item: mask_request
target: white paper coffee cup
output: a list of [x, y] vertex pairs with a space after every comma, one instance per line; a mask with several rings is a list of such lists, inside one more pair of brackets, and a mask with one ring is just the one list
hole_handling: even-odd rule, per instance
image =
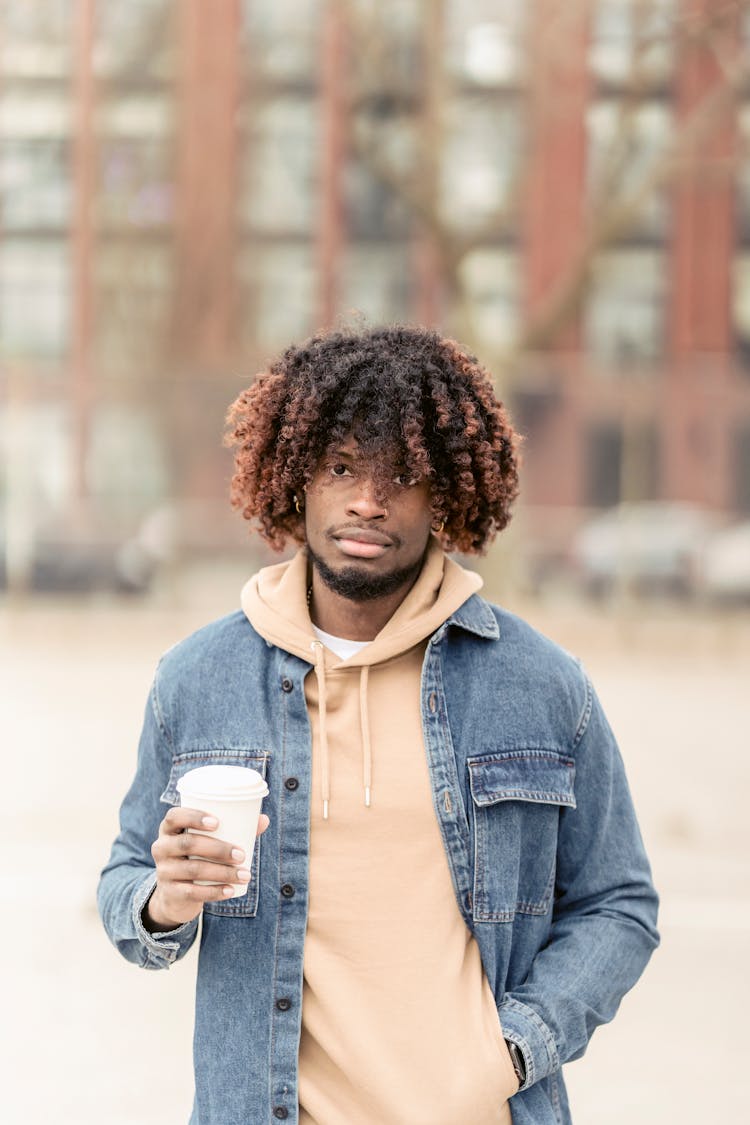
[[[218, 764], [199, 767], [185, 773], [177, 782], [181, 806], [195, 809], [216, 817], [219, 823], [216, 829], [207, 831], [191, 828], [190, 833], [215, 837], [241, 848], [245, 851], [245, 860], [239, 865], [250, 869], [262, 800], [269, 792], [267, 784], [257, 771], [243, 766]], [[247, 884], [234, 884], [233, 897], [239, 897], [247, 893]], [[197, 885], [221, 885], [220, 881], [196, 880]]]

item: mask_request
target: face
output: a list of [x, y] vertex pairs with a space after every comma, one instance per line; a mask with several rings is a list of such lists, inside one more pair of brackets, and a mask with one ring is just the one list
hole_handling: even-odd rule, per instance
[[350, 439], [326, 456], [306, 490], [305, 505], [306, 535], [309, 555], [321, 578], [330, 589], [354, 601], [363, 601], [409, 588], [419, 572], [429, 538], [432, 519], [429, 487], [424, 481], [414, 482], [396, 462], [393, 466], [392, 486], [381, 500], [376, 495], [368, 466], [359, 455], [356, 441]]

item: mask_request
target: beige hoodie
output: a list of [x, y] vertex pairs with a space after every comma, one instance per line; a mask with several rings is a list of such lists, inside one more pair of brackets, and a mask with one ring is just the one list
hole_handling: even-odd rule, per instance
[[315, 674], [306, 678], [305, 693], [313, 733], [309, 897], [300, 1052], [300, 1122], [306, 1125], [395, 1125], [402, 1122], [442, 1125], [510, 1123], [507, 1099], [518, 1085], [502, 1037], [496, 1006], [475, 943], [459, 912], [434, 808], [421, 727], [420, 681], [427, 638], [481, 586], [481, 579], [448, 559], [432, 539], [420, 577], [390, 621], [370, 644], [344, 662], [315, 639], [306, 605], [307, 559], [303, 550], [290, 562], [263, 569], [243, 589], [242, 606], [251, 623], [267, 641], [314, 663]]

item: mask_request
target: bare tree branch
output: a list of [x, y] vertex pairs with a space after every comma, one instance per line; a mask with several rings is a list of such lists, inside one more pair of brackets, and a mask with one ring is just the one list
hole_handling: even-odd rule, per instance
[[[545, 300], [529, 316], [500, 362], [510, 374], [525, 353], [550, 347], [561, 330], [577, 314], [589, 290], [596, 259], [609, 246], [615, 244], [634, 226], [653, 199], [684, 174], [694, 174], [697, 160], [705, 161], [705, 142], [750, 83], [747, 53], [727, 45], [727, 19], [736, 19], [738, 4], [732, 3], [675, 19], [670, 26], [652, 22], [655, 10], [652, 0], [645, 0], [631, 9], [635, 22], [628, 81], [612, 94], [617, 106], [612, 136], [587, 203], [588, 221], [584, 237], [573, 260]], [[444, 273], [444, 280], [468, 326], [470, 299], [461, 276], [462, 263], [471, 252], [516, 229], [528, 173], [521, 161], [502, 207], [470, 231], [447, 222], [441, 204], [441, 154], [430, 150], [437, 146], [442, 150], [446, 142], [445, 120], [442, 115], [424, 130], [421, 97], [411, 88], [411, 114], [402, 113], [401, 128], [409, 128], [412, 159], [408, 166], [396, 164], [388, 150], [387, 126], [381, 120], [374, 129], [365, 121], [367, 101], [373, 90], [397, 92], [399, 88], [387, 49], [387, 39], [376, 8], [368, 14], [353, 0], [336, 0], [340, 11], [349, 24], [357, 66], [351, 80], [352, 152], [372, 176], [402, 200], [434, 241]], [[637, 138], [639, 113], [652, 95], [655, 80], [664, 81], [654, 70], [654, 57], [667, 46], [679, 51], [702, 43], [710, 44], [720, 68], [720, 80], [669, 137], [665, 146], [654, 156], [636, 183], [632, 183], [632, 151]], [[570, 2], [557, 7], [546, 30], [548, 49], [563, 50], [565, 29], [576, 26]], [[447, 75], [442, 75], [441, 107], [456, 94]], [[713, 174], [732, 171], [736, 164], [724, 158], [711, 164]], [[591, 8], [589, 0], [581, 0], [587, 11]]]
[[631, 226], [655, 192], [672, 182], [693, 163], [702, 142], [708, 138], [713, 127], [736, 99], [750, 78], [750, 59], [746, 53], [740, 53], [728, 67], [724, 82], [713, 90], [684, 123], [663, 155], [655, 161], [641, 181], [629, 195], [602, 208], [592, 218], [588, 234], [575, 259], [546, 302], [523, 328], [505, 360], [510, 364], [519, 354], [548, 346], [562, 327], [579, 307], [587, 292], [596, 255], [608, 245], [617, 241]]

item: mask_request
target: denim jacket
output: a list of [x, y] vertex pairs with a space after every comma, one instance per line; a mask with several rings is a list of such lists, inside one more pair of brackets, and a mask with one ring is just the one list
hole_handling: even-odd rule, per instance
[[[518, 619], [474, 594], [432, 635], [426, 647], [421, 680], [422, 722], [434, 802], [458, 908], [478, 944], [506, 1038], [518, 1044], [526, 1064], [526, 1083], [510, 1101], [514, 1125], [564, 1125], [571, 1120], [560, 1066], [582, 1055], [595, 1026], [613, 1017], [624, 993], [635, 983], [657, 944], [655, 895], [618, 748], [591, 685], [577, 661]], [[264, 775], [271, 791], [263, 804], [271, 825], [256, 844], [248, 893], [242, 898], [205, 904], [202, 917], [194, 1044], [196, 1092], [191, 1125], [245, 1125], [298, 1119], [297, 1069], [307, 908], [311, 735], [303, 684], [311, 664], [263, 641], [240, 611], [200, 630], [162, 657], [147, 705], [135, 779], [121, 807], [121, 829], [99, 883], [99, 907], [109, 937], [127, 959], [148, 969], [167, 968], [186, 953], [198, 933], [198, 919], [168, 933], [148, 934], [139, 915], [156, 882], [150, 849], [167, 806], [178, 803], [176, 782], [186, 770], [211, 762], [245, 764]], [[420, 1114], [405, 1108], [404, 1123]]]

